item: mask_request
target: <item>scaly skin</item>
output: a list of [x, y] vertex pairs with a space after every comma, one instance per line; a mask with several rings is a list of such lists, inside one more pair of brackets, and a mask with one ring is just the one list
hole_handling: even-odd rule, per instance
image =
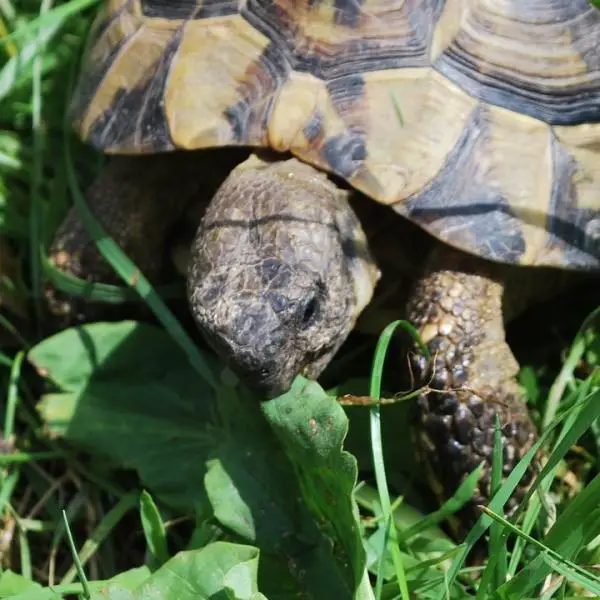
[[[340, 207], [338, 191], [312, 168], [292, 160], [286, 163], [238, 168], [220, 189], [198, 231], [190, 263], [189, 286], [192, 310], [199, 326], [219, 354], [251, 385], [269, 397], [286, 391], [297, 373], [316, 378], [351, 330], [356, 314], [350, 311], [352, 287], [347, 269], [349, 259], [358, 253], [342, 251], [354, 234], [341, 243], [338, 231], [357, 231], [356, 226], [338, 227]], [[476, 504], [485, 504], [490, 495], [490, 476], [495, 417], [499, 416], [504, 444], [503, 473], [507, 476], [537, 437], [516, 378], [519, 367], [505, 339], [504, 317], [514, 315], [558, 285], [563, 276], [559, 271], [525, 269], [492, 263], [453, 249], [446, 245], [436, 244], [410, 295], [407, 309], [409, 318], [418, 328], [434, 357], [431, 367], [417, 353], [413, 361], [418, 378], [431, 388], [419, 398], [420, 451], [433, 476], [439, 496], [445, 500], [481, 461], [485, 466], [474, 498], [462, 511], [459, 536], [465, 534], [479, 514]], [[522, 497], [533, 473], [531, 469], [508, 505], [512, 509]], [[316, 319], [307, 324], [302, 315], [310, 303], [314, 301]], [[512, 289], [507, 312], [502, 305], [505, 283]]]
[[[97, 220], [148, 279], [157, 284], [172, 280], [174, 276], [173, 267], [167, 248], [171, 243], [187, 206], [193, 202], [205, 208], [218, 186], [241, 157], [245, 157], [247, 153], [228, 150], [217, 151], [181, 152], [156, 155], [111, 158], [107, 165], [85, 193], [87, 205]], [[68, 213], [55, 235], [49, 251], [49, 259], [64, 272], [92, 283], [100, 282], [118, 285], [122, 283], [112, 268], [103, 258], [87, 231], [77, 210], [74, 206]], [[45, 293], [48, 308], [56, 325], [65, 326], [87, 320], [106, 318], [120, 314], [122, 307], [91, 302], [83, 297], [68, 296], [48, 286]]]
[[[461, 527], [463, 535], [478, 517], [477, 504], [485, 504], [490, 495], [490, 472], [496, 414], [499, 418], [503, 441], [503, 474], [508, 475], [535, 440], [536, 432], [527, 411], [522, 392], [516, 380], [518, 365], [505, 339], [502, 301], [506, 278], [512, 268], [491, 263], [445, 246], [438, 246], [430, 255], [421, 278], [417, 281], [407, 307], [408, 317], [418, 329], [431, 354], [431, 362], [427, 362], [422, 354], [416, 353], [413, 360], [416, 376], [429, 388], [418, 398], [419, 438], [421, 453], [440, 497], [448, 498], [464, 478], [483, 461], [484, 469], [473, 499], [462, 511]], [[515, 508], [532, 476], [532, 470], [510, 501], [509, 508]]]
[[[349, 334], [363, 308], [369, 303], [380, 274], [371, 256], [361, 221], [370, 229], [384, 233], [389, 222], [378, 213], [360, 212], [360, 222], [349, 202], [349, 192], [341, 190], [320, 171], [297, 160], [270, 160], [253, 156], [232, 171], [209, 204], [193, 242], [188, 267], [189, 305], [200, 330], [219, 355], [252, 387], [264, 397], [273, 397], [287, 390], [298, 373], [316, 379]], [[409, 297], [408, 312], [434, 356], [433, 370], [416, 354], [413, 362], [417, 375], [432, 388], [418, 402], [422, 453], [434, 476], [440, 497], [446, 498], [481, 460], [486, 464], [474, 501], [463, 511], [462, 530], [469, 528], [478, 513], [473, 508], [489, 496], [490, 463], [495, 415], [500, 417], [504, 442], [504, 471], [506, 475], [534, 441], [536, 431], [528, 416], [516, 378], [518, 366], [505, 340], [503, 319], [513, 306], [521, 310], [556, 287], [556, 271], [544, 271], [497, 265], [436, 243]], [[205, 186], [199, 192], [195, 158], [179, 156], [185, 161], [164, 162], [166, 156], [116, 160], [87, 195], [92, 209], [104, 225], [146, 274], [159, 274], [175, 216], [181, 216], [190, 197], [201, 203], [208, 199]], [[62, 251], [64, 269], [95, 281], [111, 281], [111, 270], [103, 263], [75, 216], [70, 214], [53, 245], [55, 262]], [[375, 234], [374, 248], [383, 236], [389, 248], [381, 263], [389, 273], [402, 251], [402, 241], [417, 240], [397, 227], [396, 238]], [[211, 172], [213, 182], [226, 170], [204, 166], [200, 172]], [[502, 306], [504, 286], [515, 294], [506, 307]], [[428, 255], [420, 242], [408, 256]], [[517, 502], [528, 482], [524, 480], [511, 505]]]
[[295, 159], [270, 163], [253, 157], [232, 172], [211, 203], [202, 221], [193, 245], [188, 275], [190, 305], [199, 328], [219, 355], [234, 368], [243, 379], [265, 397], [274, 397], [286, 391], [299, 373], [315, 379], [329, 362], [353, 328], [358, 315], [370, 300], [379, 274], [368, 251], [366, 238], [359, 221], [348, 203], [348, 193], [340, 190], [321, 172]]

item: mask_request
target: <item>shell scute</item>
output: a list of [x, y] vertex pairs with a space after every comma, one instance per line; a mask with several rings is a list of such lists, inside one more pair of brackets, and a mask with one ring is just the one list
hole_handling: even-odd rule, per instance
[[304, 161], [345, 178], [350, 184], [411, 219], [446, 242], [489, 259], [519, 264], [565, 266], [583, 269], [600, 269], [599, 232], [600, 204], [600, 11], [583, 0], [276, 0], [109, 0], [98, 20], [73, 105], [74, 121], [82, 137], [107, 152], [130, 153], [235, 145], [264, 146], [293, 153]]

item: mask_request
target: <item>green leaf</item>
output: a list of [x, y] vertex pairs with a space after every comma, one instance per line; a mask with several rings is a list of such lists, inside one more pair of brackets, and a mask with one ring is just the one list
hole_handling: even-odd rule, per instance
[[214, 393], [198, 373], [190, 367], [185, 354], [165, 332], [154, 326], [130, 322], [98, 323], [67, 329], [41, 342], [29, 352], [29, 360], [61, 388], [61, 392], [45, 394], [38, 408], [49, 430], [92, 452], [108, 457], [118, 466], [137, 470], [144, 485], [165, 502], [173, 506], [187, 509], [199, 503], [203, 496], [202, 482], [206, 467], [205, 462], [216, 442]]
[[102, 256], [111, 266], [121, 279], [134, 288], [160, 323], [184, 352], [191, 364], [211, 388], [216, 391], [219, 386], [212, 370], [207, 356], [199, 350], [188, 333], [162, 299], [150, 282], [106, 231], [96, 219], [88, 206], [78, 184], [72, 157], [72, 151], [70, 141], [68, 119], [65, 119], [64, 127], [65, 137], [65, 159], [67, 166], [67, 179], [74, 198], [74, 203], [90, 236], [94, 241], [99, 252]]
[[166, 563], [133, 591], [128, 590], [120, 585], [112, 583], [102, 590], [92, 595], [92, 600], [196, 600], [221, 598], [235, 600], [267, 600], [258, 590], [257, 578], [259, 551], [253, 547], [223, 542], [216, 542], [200, 550], [180, 552]]
[[265, 592], [270, 598], [280, 593], [280, 581], [287, 569], [303, 592], [315, 597], [334, 598], [351, 598], [355, 595], [363, 577], [365, 559], [360, 539], [352, 493], [356, 478], [356, 468], [353, 457], [341, 449], [348, 422], [342, 408], [317, 385], [298, 377], [288, 394], [262, 404], [252, 403], [250, 398], [240, 398], [227, 419], [231, 434], [216, 452], [206, 477], [206, 490], [217, 520], [237, 535], [260, 547], [264, 559], [269, 556], [270, 577], [265, 577]]
[[155, 564], [160, 566], [169, 559], [165, 528], [159, 511], [151, 495], [144, 490], [140, 496], [140, 516], [147, 546]]
[[9, 570], [5, 570], [0, 577], [0, 598], [17, 598], [20, 600], [30, 600], [60, 598], [60, 596], [56, 594], [51, 590], [42, 588], [39, 584], [21, 575]]
[[10, 598], [10, 600], [60, 600], [61, 596], [52, 589], [48, 588], [44, 588], [39, 584], [19, 574], [8, 570], [3, 572], [0, 578], [0, 598]]
[[261, 572], [270, 599], [304, 593], [335, 598], [351, 598], [362, 583], [365, 561], [352, 494], [357, 474], [355, 459], [341, 448], [348, 424], [343, 409], [316, 384], [299, 379], [289, 394], [261, 405], [254, 396], [242, 389], [222, 385], [215, 395], [186, 359], [185, 353], [164, 331], [148, 325], [126, 322], [93, 324], [66, 330], [32, 348], [29, 357], [33, 364], [65, 390], [45, 395], [39, 410], [49, 430], [98, 455], [109, 456], [116, 466], [137, 469], [144, 486], [163, 502], [180, 509], [198, 508], [208, 499], [218, 523], [261, 550], [263, 557]]
[[324, 532], [333, 542], [338, 564], [358, 584], [365, 568], [366, 559], [360, 535], [358, 509], [353, 497], [353, 492], [357, 479], [357, 467], [355, 458], [342, 448], [348, 429], [348, 421], [343, 409], [316, 383], [298, 377], [288, 393], [272, 401], [262, 404], [263, 413], [281, 442], [296, 471], [304, 503], [312, 513]]
[[[113, 584], [117, 583], [123, 587], [129, 589], [134, 589], [142, 584], [151, 576], [152, 572], [146, 565], [139, 567], [122, 572], [111, 578], [109, 583]], [[97, 585], [99, 581], [95, 581], [90, 584], [93, 585]]]
[[[574, 559], [584, 546], [600, 534], [600, 508], [598, 508], [598, 498], [600, 498], [600, 475], [597, 475], [567, 506], [543, 540], [543, 545], [552, 550], [566, 561]], [[517, 597], [525, 595], [547, 576], [556, 565], [551, 558], [543, 561], [537, 560], [529, 562], [517, 575], [498, 590], [499, 597]]]

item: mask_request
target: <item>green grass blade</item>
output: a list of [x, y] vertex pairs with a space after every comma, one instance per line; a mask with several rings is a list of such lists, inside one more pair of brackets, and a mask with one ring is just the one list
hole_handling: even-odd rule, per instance
[[219, 384], [203, 356], [190, 337], [147, 279], [108, 234], [104, 230], [92, 214], [78, 185], [73, 164], [68, 120], [65, 113], [64, 134], [65, 157], [69, 187], [73, 196], [75, 205], [90, 236], [94, 241], [103, 258], [110, 264], [117, 274], [143, 298], [153, 313], [173, 338], [183, 349], [192, 365], [213, 389], [218, 390]]
[[542, 557], [552, 570], [563, 576], [574, 584], [583, 588], [588, 592], [595, 595], [596, 597], [600, 597], [600, 579], [581, 569], [569, 561], [564, 561], [552, 554], [543, 553]]
[[[129, 287], [96, 282], [92, 283], [62, 271], [55, 266], [44, 256], [42, 262], [47, 280], [57, 289], [69, 295], [82, 296], [91, 301], [113, 304], [118, 304], [129, 302], [140, 301], [140, 297], [136, 290]], [[184, 286], [179, 282], [169, 285], [158, 286], [154, 288], [160, 295], [165, 300], [183, 297], [185, 292]]]
[[[558, 552], [532, 537], [526, 534], [504, 518], [483, 506], [482, 510], [491, 518], [513, 533], [523, 538], [529, 543], [537, 547], [541, 552], [541, 558], [548, 566], [560, 574], [574, 581], [578, 584], [583, 586], [591, 592], [596, 594], [600, 594], [600, 577], [597, 576], [564, 557]], [[496, 591], [500, 597], [515, 597], [515, 583], [513, 579], [510, 584]], [[534, 586], [537, 579], [528, 581], [528, 589]], [[518, 593], [523, 594], [528, 591], [521, 588]]]
[[0, 71], [0, 101], [4, 100], [11, 92], [16, 84], [20, 73], [38, 58], [40, 48], [54, 37], [65, 22], [57, 19], [47, 20], [44, 25], [41, 21], [39, 26], [35, 26], [31, 23], [28, 27], [34, 35], [34, 38], [30, 40], [20, 49], [18, 54], [9, 59], [4, 65]]
[[[39, 325], [42, 320], [42, 294], [43, 282], [39, 248], [41, 247], [41, 224], [43, 217], [42, 213], [43, 209], [40, 191], [44, 166], [44, 134], [42, 130], [41, 62], [46, 42], [51, 36], [43, 36], [41, 29], [36, 31], [33, 49], [32, 108], [33, 159], [31, 169], [30, 198], [29, 249], [31, 288], [31, 292], [36, 320]], [[40, 7], [40, 17], [48, 13], [50, 6], [49, 0], [42, 0]], [[53, 30], [52, 35], [57, 32]]]
[[169, 556], [165, 528], [159, 511], [152, 497], [145, 489], [141, 494], [139, 503], [140, 517], [148, 550], [152, 557], [153, 561], [152, 568], [154, 569], [159, 567], [169, 560]]
[[[404, 567], [398, 543], [397, 534], [393, 518], [383, 456], [380, 407], [377, 403], [370, 407], [370, 424], [372, 451], [376, 482], [383, 516], [386, 520], [386, 525], [389, 529], [392, 551], [392, 558], [396, 572], [401, 596], [404, 600], [409, 600], [410, 596]], [[412, 325], [404, 321], [394, 321], [386, 327], [379, 338], [375, 353], [370, 384], [370, 396], [376, 400], [380, 400], [382, 376], [386, 353], [394, 331], [399, 327], [406, 329], [427, 354], [427, 350], [420, 341], [418, 334]], [[375, 596], [380, 598], [384, 578], [377, 576]]]
[[[7, 330], [15, 339], [18, 343], [26, 349], [29, 345], [29, 344], [22, 334], [18, 330], [4, 315], [0, 314], [0, 326]], [[9, 361], [9, 364], [13, 361]]]
[[23, 351], [20, 351], [16, 356], [12, 364], [9, 383], [7, 403], [5, 414], [3, 436], [5, 440], [9, 440], [13, 437], [16, 409], [18, 401], [18, 389], [21, 372], [22, 363], [25, 355]]
[[[530, 495], [530, 499], [522, 525], [522, 530], [527, 533], [531, 532], [535, 524], [542, 509], [542, 503], [540, 498], [540, 494], [547, 494], [549, 491], [556, 472], [558, 468], [560, 459], [552, 461], [556, 463], [544, 478], [538, 478], [534, 484], [539, 494]], [[592, 384], [592, 379], [588, 378], [581, 386], [575, 395], [577, 399], [565, 419], [560, 432], [557, 438], [557, 443], [564, 438], [567, 433], [571, 430], [579, 414], [574, 410], [576, 405], [580, 403], [588, 394]], [[523, 538], [519, 537], [515, 543], [508, 568], [508, 573], [509, 577], [513, 577], [517, 570], [525, 545]]]
[[8, 35], [0, 38], [0, 46], [8, 44], [15, 41], [19, 41], [35, 34], [35, 30], [48, 28], [52, 29], [56, 25], [60, 26], [73, 16], [98, 3], [100, 0], [71, 0], [60, 5], [51, 11], [49, 11], [35, 19], [31, 20]]
[[[96, 552], [99, 546], [108, 536], [115, 527], [128, 512], [136, 507], [139, 497], [137, 492], [132, 492], [121, 497], [117, 503], [103, 518], [95, 529], [91, 534], [89, 539], [84, 543], [79, 553], [74, 555], [75, 561], [75, 566], [70, 568], [61, 580], [61, 584], [65, 584], [72, 583], [76, 575], [79, 577], [82, 583], [83, 567]], [[71, 539], [70, 531], [66, 522], [66, 514], [63, 510], [67, 535]]]
[[4, 512], [10, 504], [10, 500], [20, 476], [20, 470], [16, 469], [5, 475], [3, 475], [0, 480], [0, 512]]
[[33, 570], [31, 556], [31, 551], [27, 533], [19, 524], [18, 526], [19, 552], [20, 556], [21, 572], [24, 577], [31, 580], [33, 579]]
[[[554, 428], [564, 417], [563, 415], [548, 429], [543, 433], [516, 465], [501, 487], [493, 496], [488, 505], [490, 509], [497, 513], [501, 512], [504, 506], [516, 488], [536, 454], [549, 437]], [[447, 574], [449, 587], [453, 584], [468, 554], [475, 544], [484, 534], [493, 521], [488, 515], [482, 514], [466, 537], [463, 547], [454, 560]], [[443, 594], [438, 596], [439, 600], [444, 600]]]
[[[549, 549], [556, 553], [564, 560], [574, 559], [585, 544], [589, 542], [600, 534], [600, 510], [597, 505], [600, 497], [600, 475], [597, 475], [569, 504], [545, 537], [543, 544], [535, 541], [545, 552]], [[525, 593], [544, 579], [549, 573], [549, 567], [538, 561], [529, 564], [511, 580], [500, 588], [508, 594]]]
[[[507, 557], [506, 538], [502, 534], [502, 530], [500, 526], [494, 523], [490, 528], [490, 534], [489, 553], [496, 557], [496, 569], [493, 570], [493, 587], [497, 587], [505, 580], [507, 569]], [[504, 456], [503, 452], [504, 448], [500, 422], [498, 415], [496, 415], [492, 461], [491, 482], [492, 495], [496, 493], [500, 488], [502, 483]]]
[[[578, 415], [572, 426], [565, 434], [563, 438], [549, 458], [547, 463], [534, 481], [514, 518], [516, 519], [523, 510], [525, 505], [542, 481], [558, 463], [569, 449], [587, 428], [591, 422], [600, 417], [600, 392], [595, 392], [587, 397], [582, 404], [573, 408], [556, 418], [542, 434], [536, 442], [517, 464], [500, 489], [493, 497], [488, 506], [490, 510], [497, 514], [501, 513], [504, 506], [518, 484], [535, 455], [560, 423], [562, 423], [571, 412], [577, 409]], [[492, 522], [491, 518], [483, 514], [469, 533], [465, 541], [465, 549], [454, 561], [448, 573], [449, 581], [451, 584], [457, 575], [470, 549], [483, 534]]]
[[406, 541], [425, 530], [435, 526], [455, 513], [471, 499], [474, 491], [481, 476], [483, 468], [483, 461], [480, 465], [468, 475], [449, 499], [445, 501], [439, 509], [425, 517], [410, 527], [399, 533], [399, 540], [401, 543]]
[[91, 592], [89, 588], [87, 578], [83, 569], [83, 567], [78, 555], [77, 550], [72, 535], [65, 510], [62, 510], [63, 521], [67, 537], [71, 552], [75, 565], [77, 573], [83, 589], [83, 596], [88, 600], [91, 596]]
[[526, 497], [526, 501], [534, 493], [537, 486], [545, 477], [549, 476], [570, 449], [589, 427], [591, 423], [600, 418], [600, 391], [596, 391], [583, 398], [581, 402], [572, 408], [567, 414], [575, 414], [576, 416], [571, 426], [560, 435], [562, 435], [548, 459], [533, 484]]
[[541, 426], [542, 430], [549, 426], [556, 414], [560, 400], [569, 381], [572, 379], [574, 370], [581, 359], [587, 346], [586, 333], [591, 326], [600, 316], [600, 307], [591, 312], [585, 320], [575, 338], [567, 358], [559, 374], [551, 388], [545, 408]]
[[[505, 549], [504, 536], [502, 536], [503, 528], [495, 522], [490, 525], [490, 537], [488, 547], [488, 561], [482, 574], [476, 594], [476, 600], [485, 600], [488, 596], [488, 591], [490, 587], [495, 588], [503, 581], [504, 575], [501, 562], [505, 557]], [[491, 482], [491, 492], [493, 496], [501, 487], [503, 459], [503, 447], [500, 423], [498, 415], [496, 415], [494, 427], [494, 441], [492, 457]]]
[[53, 460], [64, 457], [63, 453], [56, 451], [48, 451], [44, 452], [17, 452], [9, 454], [0, 455], [0, 466], [7, 466], [15, 464], [25, 464], [44, 461], [47, 460]]

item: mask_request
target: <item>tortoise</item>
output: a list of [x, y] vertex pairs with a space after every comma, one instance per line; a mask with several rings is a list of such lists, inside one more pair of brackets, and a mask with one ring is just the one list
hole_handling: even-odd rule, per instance
[[[600, 262], [600, 12], [585, 0], [369, 0], [172, 0], [108, 0], [95, 24], [72, 107], [76, 130], [85, 141], [108, 154], [134, 155], [115, 160], [87, 194], [93, 212], [145, 272], [154, 273], [170, 228], [181, 217], [190, 198], [206, 195], [205, 181], [221, 183], [201, 218], [191, 247], [187, 279], [190, 310], [207, 341], [240, 377], [267, 399], [285, 392], [298, 373], [316, 379], [352, 330], [362, 310], [369, 304], [381, 272], [387, 274], [403, 247], [410, 246], [417, 277], [396, 308], [415, 324], [434, 359], [428, 361], [416, 350], [413, 361], [419, 379], [429, 385], [417, 402], [420, 448], [444, 498], [483, 460], [485, 466], [471, 508], [489, 496], [489, 477], [495, 416], [500, 419], [504, 444], [504, 472], [508, 474], [537, 437], [516, 378], [519, 367], [505, 339], [504, 320], [527, 305], [548, 295], [567, 272], [597, 272]], [[50, 252], [62, 269], [96, 279], [100, 261], [75, 214], [70, 214], [59, 231]], [[378, 227], [389, 223], [398, 235], [386, 237], [387, 259], [380, 270], [370, 250]], [[413, 245], [398, 222], [415, 223], [431, 243]], [[364, 219], [354, 207], [356, 198], [385, 212]], [[235, 147], [251, 154], [242, 160]]]

